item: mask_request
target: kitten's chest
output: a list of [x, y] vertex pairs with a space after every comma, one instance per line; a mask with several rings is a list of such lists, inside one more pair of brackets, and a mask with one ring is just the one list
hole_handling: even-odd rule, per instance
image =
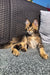
[[36, 37], [32, 36], [30, 36], [26, 39], [28, 39], [28, 45], [32, 47], [33, 48], [37, 46], [38, 42], [36, 41]]

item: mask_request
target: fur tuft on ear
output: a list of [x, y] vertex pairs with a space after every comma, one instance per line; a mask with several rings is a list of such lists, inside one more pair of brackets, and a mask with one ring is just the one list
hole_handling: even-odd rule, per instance
[[34, 25], [38, 26], [38, 20], [36, 18], [34, 21]]
[[25, 23], [26, 25], [30, 25], [30, 21], [27, 19]]
[[27, 19], [25, 23], [26, 26], [25, 27], [26, 30], [28, 26], [29, 28], [30, 23], [31, 22]]
[[33, 28], [37, 30], [38, 30], [38, 20], [36, 19], [35, 18], [32, 24]]

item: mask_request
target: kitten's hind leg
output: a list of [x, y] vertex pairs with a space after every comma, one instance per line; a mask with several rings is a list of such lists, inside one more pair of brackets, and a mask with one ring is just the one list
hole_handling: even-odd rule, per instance
[[13, 55], [18, 56], [20, 55], [20, 51], [19, 53], [18, 49], [14, 48], [17, 46], [18, 48], [17, 44], [16, 44], [11, 47], [11, 48]]
[[45, 59], [48, 59], [48, 56], [44, 49], [43, 45], [41, 44], [43, 43], [39, 43], [38, 45], [40, 52], [40, 56]]
[[48, 56], [44, 50], [44, 48], [40, 48], [40, 56], [45, 59], [48, 59]]
[[40, 37], [37, 38], [38, 43], [38, 47], [40, 52], [40, 56], [45, 59], [48, 59], [48, 56], [44, 49], [42, 42]]

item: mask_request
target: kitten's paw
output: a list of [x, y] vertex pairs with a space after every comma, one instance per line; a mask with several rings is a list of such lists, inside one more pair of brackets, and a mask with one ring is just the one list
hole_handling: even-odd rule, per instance
[[44, 54], [44, 59], [48, 59], [48, 55], [46, 54]]
[[40, 54], [42, 58], [47, 59], [48, 59], [48, 56], [45, 51], [44, 48], [41, 48], [40, 50]]
[[45, 53], [40, 53], [41, 57], [45, 59], [48, 59], [48, 55]]
[[14, 49], [15, 50], [12, 50], [13, 55], [18, 56], [20, 55], [20, 52], [18, 50]]
[[28, 49], [25, 48], [21, 49], [23, 52], [26, 52], [27, 50]]

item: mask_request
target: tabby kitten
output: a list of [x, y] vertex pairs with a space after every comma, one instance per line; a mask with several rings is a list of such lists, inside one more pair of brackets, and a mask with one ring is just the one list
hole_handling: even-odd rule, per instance
[[21, 53], [19, 53], [19, 50], [26, 51], [27, 51], [28, 47], [31, 47], [33, 49], [37, 47], [38, 47], [40, 55], [42, 58], [47, 59], [48, 57], [48, 56], [44, 50], [44, 49], [41, 39], [40, 35], [38, 31], [38, 23], [37, 19], [34, 19], [33, 23], [29, 23], [31, 22], [27, 19], [25, 23], [26, 24], [25, 29], [27, 33], [27, 35], [23, 36], [22, 40], [19, 42], [13, 45], [11, 48], [13, 55], [17, 56]]

